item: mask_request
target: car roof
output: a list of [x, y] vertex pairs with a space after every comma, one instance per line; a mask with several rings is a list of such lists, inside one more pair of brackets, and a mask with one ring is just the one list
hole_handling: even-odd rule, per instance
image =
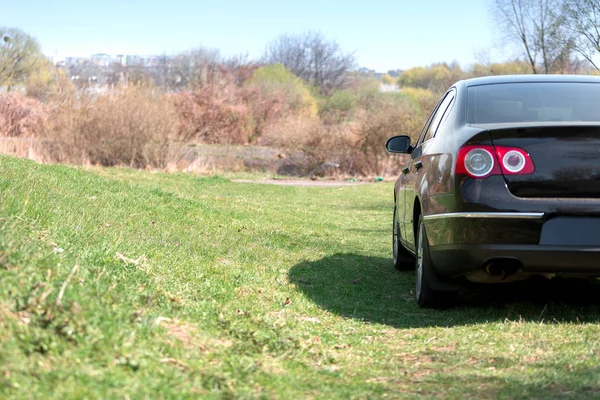
[[528, 75], [502, 75], [481, 77], [469, 79], [463, 81], [466, 87], [493, 84], [516, 83], [554, 82], [592, 83], [600, 83], [600, 76], [580, 75], [536, 74], [532, 74]]

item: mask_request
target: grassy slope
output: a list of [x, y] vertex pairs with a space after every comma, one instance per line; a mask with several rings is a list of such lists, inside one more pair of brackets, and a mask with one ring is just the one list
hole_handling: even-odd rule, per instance
[[54, 398], [109, 397], [113, 398], [240, 397], [296, 398], [303, 397], [379, 398], [418, 395], [452, 397], [595, 397], [600, 391], [599, 297], [593, 287], [562, 288], [557, 301], [554, 287], [509, 287], [510, 296], [489, 296], [489, 290], [466, 299], [466, 305], [444, 312], [417, 309], [412, 298], [413, 275], [392, 270], [390, 256], [391, 183], [343, 188], [295, 188], [232, 183], [222, 179], [150, 173], [117, 169], [88, 171], [62, 166], [42, 166], [0, 155], [0, 397], [28, 398], [51, 394]]

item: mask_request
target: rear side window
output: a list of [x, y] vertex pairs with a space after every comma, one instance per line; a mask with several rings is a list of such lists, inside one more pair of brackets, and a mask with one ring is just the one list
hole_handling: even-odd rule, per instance
[[542, 82], [538, 83], [524, 83], [494, 84], [468, 87], [467, 112], [467, 123], [472, 124], [526, 122], [569, 121], [600, 121], [600, 84], [588, 83]]
[[434, 138], [438, 128], [443, 117], [448, 114], [447, 112], [450, 108], [453, 102], [455, 96], [454, 91], [450, 91], [446, 96], [438, 108], [430, 124], [426, 135], [424, 141]]

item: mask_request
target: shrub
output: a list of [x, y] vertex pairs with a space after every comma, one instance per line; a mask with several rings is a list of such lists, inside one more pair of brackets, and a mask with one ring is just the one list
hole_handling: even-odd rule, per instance
[[[436, 105], [439, 99], [438, 97], [428, 90], [417, 88], [402, 88], [400, 95], [409, 102], [413, 109], [415, 114], [414, 124], [410, 126], [410, 132], [414, 132], [413, 140], [416, 140], [418, 134]], [[406, 134], [410, 134], [408, 130]]]
[[516, 59], [518, 60], [509, 61], [502, 63], [481, 64], [481, 63], [474, 64], [471, 69], [471, 75], [476, 77], [480, 76], [499, 75], [526, 74], [532, 74], [531, 66], [526, 62]]
[[178, 136], [186, 142], [200, 142], [208, 144], [244, 144], [248, 142], [252, 126], [252, 122], [249, 109], [242, 101], [234, 91], [229, 96], [222, 93], [215, 94], [210, 86], [198, 90], [194, 93], [181, 92], [172, 95], [179, 121]]
[[32, 72], [24, 83], [25, 90], [28, 97], [31, 97], [39, 100], [45, 102], [49, 101], [50, 97], [59, 89], [59, 86], [64, 84], [67, 79], [72, 86], [72, 83], [68, 77], [66, 71], [56, 68], [49, 60], [43, 59], [39, 64], [36, 70]]
[[156, 91], [153, 87], [144, 85], [132, 85], [118, 88], [111, 92], [92, 98], [84, 95], [64, 98], [60, 107], [54, 107], [54, 115], [56, 122], [48, 136], [57, 147], [53, 157], [81, 163], [89, 162], [102, 165], [124, 165], [134, 167], [163, 167], [173, 158], [177, 156], [183, 145], [178, 136], [178, 120], [174, 105], [166, 96]]
[[300, 114], [304, 116], [311, 117], [316, 115], [318, 110], [316, 100], [302, 80], [289, 71], [285, 66], [278, 64], [260, 67], [255, 70], [251, 78], [247, 81], [246, 87], [257, 90], [260, 95], [268, 99], [275, 97], [279, 97], [284, 111], [294, 114]]
[[267, 93], [256, 88], [246, 87], [244, 93], [244, 98], [246, 103], [250, 109], [253, 125], [251, 134], [248, 138], [248, 143], [255, 143], [262, 137], [265, 131], [269, 129], [272, 125], [278, 122], [285, 114], [283, 106], [284, 102], [283, 93], [279, 92], [275, 92]]
[[48, 118], [47, 108], [42, 103], [32, 98], [28, 98], [17, 92], [9, 92], [0, 95], [0, 136], [21, 137], [29, 137], [37, 135], [43, 131]]
[[351, 168], [354, 158], [352, 147], [356, 142], [351, 125], [325, 125], [317, 118], [310, 118], [297, 116], [292, 118], [287, 118], [272, 126], [266, 133], [261, 142], [262, 144], [281, 148], [293, 155], [286, 163], [286, 169], [295, 171], [295, 175], [305, 175], [325, 163], [332, 163], [339, 164], [343, 173]]
[[443, 93], [455, 82], [466, 77], [465, 73], [457, 63], [453, 63], [449, 65], [445, 63], [439, 63], [426, 67], [414, 67], [403, 72], [399, 77], [397, 82], [400, 88], [404, 88], [409, 87], [426, 89], [431, 91], [438, 95]]
[[321, 100], [320, 119], [303, 117], [285, 118], [268, 130], [260, 143], [286, 149], [290, 153], [302, 152], [303, 158], [297, 158], [298, 169], [306, 173], [326, 163], [339, 164], [338, 174], [363, 176], [387, 174], [392, 175], [399, 172], [399, 164], [386, 153], [384, 145], [388, 138], [397, 134], [411, 134], [415, 140], [430, 112], [428, 108], [433, 95], [428, 91], [421, 89], [410, 89], [405, 92], [380, 92], [377, 86], [372, 85], [366, 80], [364, 85], [359, 84], [348, 90], [337, 92], [330, 97]]
[[392, 85], [396, 83], [396, 79], [391, 76], [388, 74], [384, 74], [381, 79], [383, 84], [388, 85]]
[[89, 116], [83, 122], [81, 126], [81, 137], [87, 143], [88, 154], [92, 162], [107, 165], [121, 164], [136, 167], [144, 167], [148, 165], [163, 167], [180, 145], [177, 135], [177, 116], [173, 105], [165, 96], [154, 91], [152, 87], [137, 85], [123, 88], [111, 96], [102, 96], [95, 101], [94, 107], [89, 109]]
[[394, 167], [391, 163], [390, 158], [386, 151], [384, 146], [387, 140], [392, 136], [400, 134], [410, 134], [413, 132], [419, 133], [415, 128], [415, 112], [408, 102], [398, 104], [396, 101], [383, 104], [378, 110], [364, 114], [356, 129], [358, 138], [357, 149], [362, 154], [364, 161], [358, 173], [368, 175], [397, 174], [398, 166]]
[[245, 144], [251, 139], [253, 127], [252, 108], [248, 106], [246, 96], [246, 89], [240, 87], [237, 83], [240, 77], [233, 67], [228, 68], [223, 66], [217, 65], [210, 74], [205, 77], [202, 85], [196, 85], [193, 92], [179, 92], [171, 95], [179, 117], [179, 135], [182, 140], [212, 144]]
[[324, 122], [329, 124], [340, 123], [347, 120], [352, 117], [355, 108], [357, 104], [357, 95], [348, 90], [336, 91], [332, 96], [322, 99], [320, 103], [319, 114], [320, 117]]

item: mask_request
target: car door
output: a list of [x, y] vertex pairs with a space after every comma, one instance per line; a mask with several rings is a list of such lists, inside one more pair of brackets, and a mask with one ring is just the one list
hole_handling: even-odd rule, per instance
[[414, 214], [415, 202], [418, 197], [418, 189], [425, 178], [424, 176], [427, 169], [427, 149], [432, 143], [442, 120], [448, 109], [450, 109], [455, 97], [455, 90], [451, 88], [442, 98], [432, 113], [417, 142], [403, 171], [404, 176], [404, 209], [402, 213], [402, 233], [405, 240], [405, 245], [411, 250], [415, 251]]

